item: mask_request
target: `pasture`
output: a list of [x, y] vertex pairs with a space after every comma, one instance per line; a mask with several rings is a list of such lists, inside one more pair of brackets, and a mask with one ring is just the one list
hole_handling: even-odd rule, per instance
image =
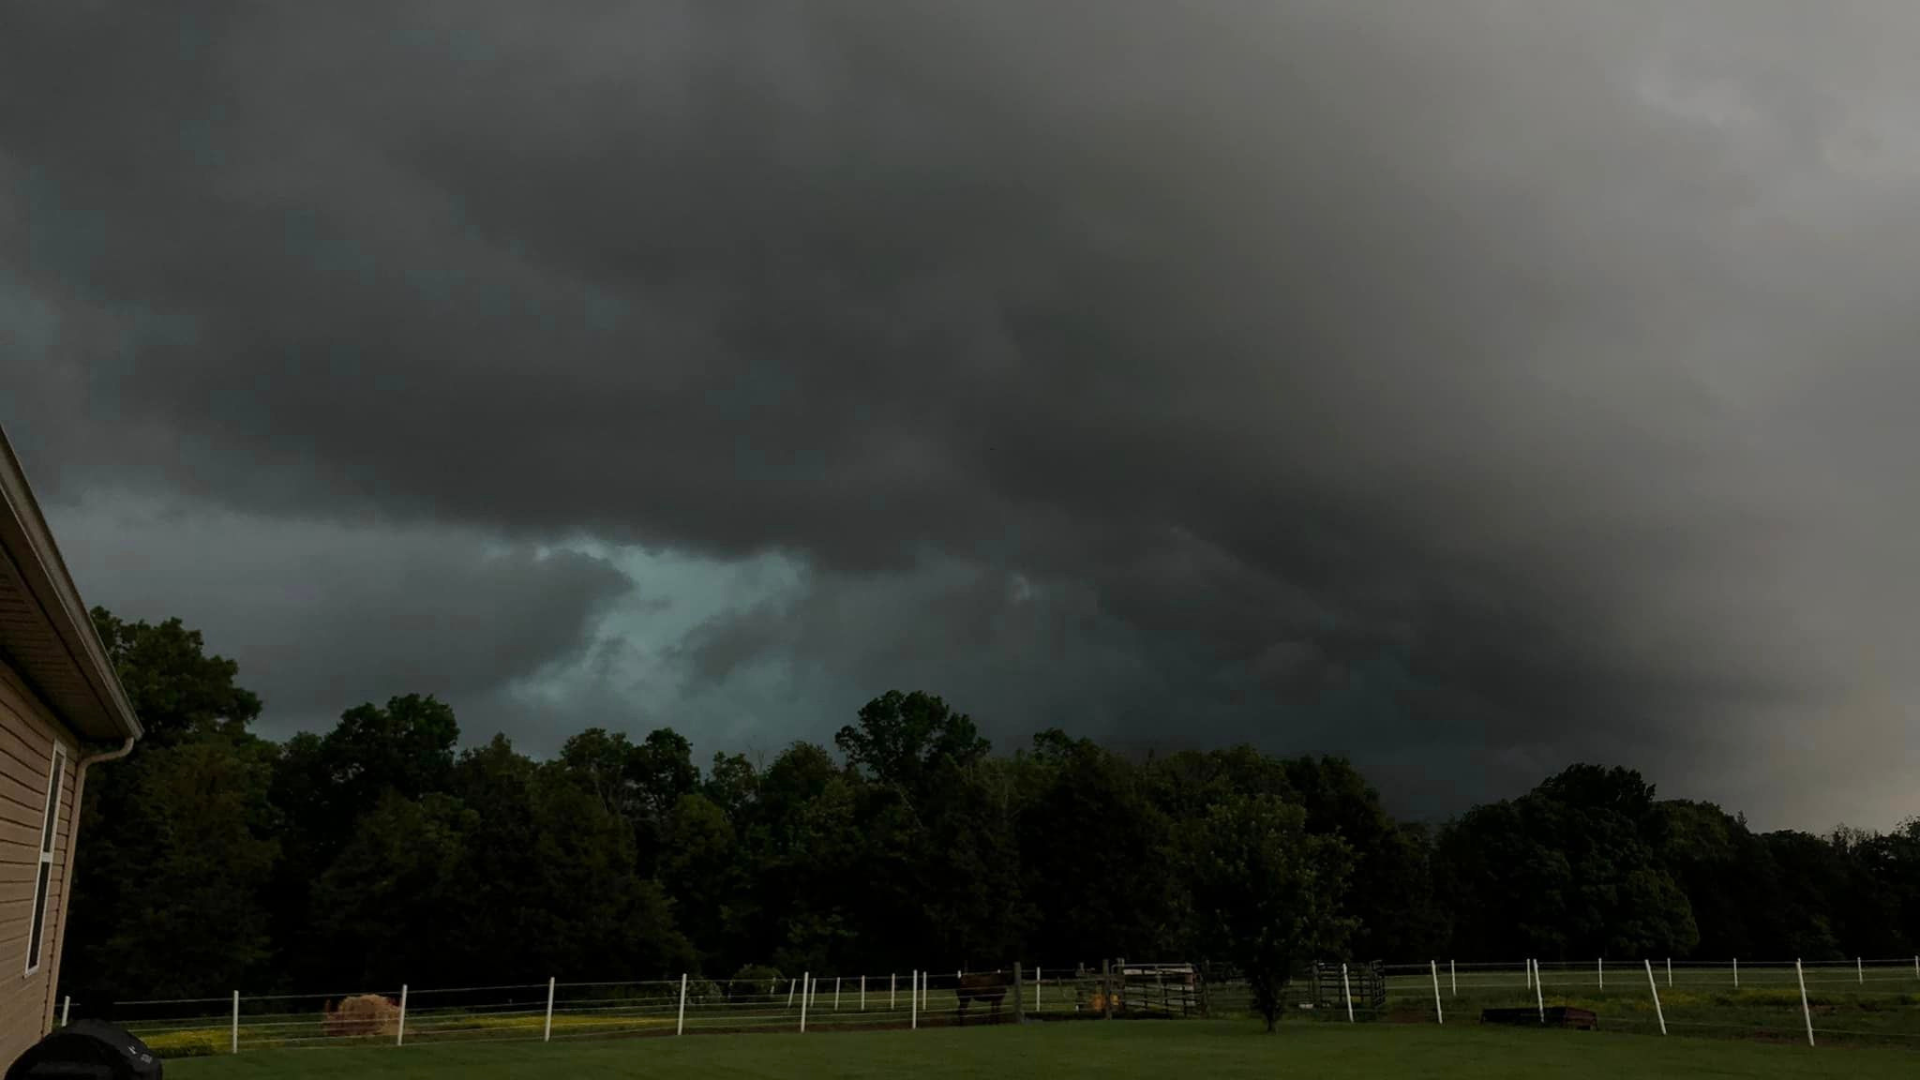
[[1813, 1049], [1795, 1044], [1738, 1043], [1614, 1033], [1485, 1028], [1467, 1023], [1447, 1026], [1291, 1023], [1269, 1037], [1257, 1023], [1237, 1021], [1098, 1021], [957, 1029], [630, 1039], [584, 1042], [509, 1042], [282, 1050], [168, 1062], [167, 1074], [180, 1080], [420, 1077], [527, 1078], [715, 1076], [740, 1080], [803, 1080], [810, 1077], [890, 1078], [909, 1075], [919, 1080], [971, 1077], [1039, 1076], [1052, 1080], [1109, 1080], [1116, 1076], [1204, 1076], [1226, 1080], [1303, 1076], [1334, 1080], [1391, 1077], [1539, 1080], [1543, 1076], [1616, 1080], [1622, 1077], [1828, 1077], [1861, 1080], [1912, 1076], [1916, 1057], [1909, 1051], [1878, 1048]]
[[[991, 1018], [994, 1002], [960, 992], [959, 974], [927, 976], [915, 1006], [913, 975], [813, 979], [810, 1005], [794, 992], [800, 980], [766, 982], [692, 980], [642, 982], [529, 984], [381, 993], [373, 999], [405, 1004], [404, 1018], [393, 1007], [365, 1027], [331, 1023], [325, 1009], [347, 995], [284, 995], [115, 1004], [110, 1015], [162, 1057], [179, 1058], [286, 1049], [338, 1049], [404, 1043], [410, 1046], [455, 1041], [575, 1040], [648, 1036], [813, 1032], [984, 1024]], [[1031, 1016], [1068, 1015], [1081, 1011], [1093, 985], [1082, 980], [1052, 979], [1026, 985], [1021, 996]], [[997, 1003], [1010, 1014], [1004, 988]]]
[[[1570, 1006], [1595, 1012], [1604, 1031], [1659, 1035], [1662, 1020], [1672, 1035], [1804, 1043], [1809, 1012], [1819, 1047], [1871, 1043], [1920, 1049], [1920, 981], [1910, 960], [1811, 965], [1804, 971], [1807, 1005], [1803, 1013], [1799, 976], [1791, 964], [1742, 964], [1737, 986], [1731, 964], [1654, 964], [1651, 984], [1644, 964], [1543, 965], [1541, 988], [1533, 988], [1522, 964], [1437, 966], [1440, 1003], [1449, 1024], [1476, 1021], [1482, 1009]], [[1433, 971], [1424, 965], [1389, 968], [1387, 1019], [1431, 1024], [1435, 1009]]]

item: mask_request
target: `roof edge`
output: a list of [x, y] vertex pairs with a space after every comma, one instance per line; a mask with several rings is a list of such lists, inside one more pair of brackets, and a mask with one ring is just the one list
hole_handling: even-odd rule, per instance
[[139, 738], [144, 731], [59, 551], [18, 458], [4, 432], [0, 428], [0, 500], [15, 529], [4, 530], [24, 537], [23, 549], [11, 552], [31, 591], [39, 598], [43, 611], [100, 704], [101, 712], [122, 738]]

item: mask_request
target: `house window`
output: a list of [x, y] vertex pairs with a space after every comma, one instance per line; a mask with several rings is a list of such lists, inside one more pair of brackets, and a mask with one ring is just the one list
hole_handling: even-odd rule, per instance
[[40, 967], [51, 879], [60, 794], [66, 760], [64, 749], [56, 745], [53, 751], [40, 843], [36, 887], [26, 969], [26, 974], [32, 974]]

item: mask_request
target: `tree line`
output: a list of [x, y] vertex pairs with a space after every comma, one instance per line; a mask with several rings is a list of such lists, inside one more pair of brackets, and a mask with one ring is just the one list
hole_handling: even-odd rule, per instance
[[275, 742], [249, 730], [262, 709], [236, 669], [178, 621], [129, 623], [96, 608], [94, 619], [149, 734], [126, 760], [102, 766], [86, 788], [62, 980], [77, 1002], [295, 991], [666, 977], [762, 972], [851, 974], [1037, 963], [1062, 968], [1115, 956], [1224, 962], [1249, 973], [1266, 997], [1311, 959], [1849, 958], [1920, 953], [1920, 819], [1891, 832], [1759, 832], [1713, 803], [1659, 799], [1632, 770], [1575, 764], [1520, 797], [1479, 806], [1437, 826], [1394, 819], [1354, 767], [1335, 757], [1276, 758], [1247, 747], [1131, 758], [1052, 729], [1013, 753], [995, 754], [970, 719], [931, 694], [890, 692], [870, 701], [827, 747], [799, 741], [765, 760], [719, 753], [700, 768], [684, 736], [664, 728], [638, 739], [596, 728], [573, 735], [550, 761], [522, 754], [503, 736], [463, 749], [454, 710], [428, 695], [348, 708], [331, 730]]

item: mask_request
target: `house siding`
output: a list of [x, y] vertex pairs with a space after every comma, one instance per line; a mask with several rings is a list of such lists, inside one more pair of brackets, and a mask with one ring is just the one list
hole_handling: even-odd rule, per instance
[[[0, 661], [0, 1062], [10, 1062], [51, 1029], [60, 959], [58, 952], [65, 915], [64, 885], [73, 836], [76, 745], [5, 661]], [[26, 974], [46, 791], [55, 741], [67, 751], [57, 811], [48, 905], [43, 933], [41, 963], [31, 975]]]

